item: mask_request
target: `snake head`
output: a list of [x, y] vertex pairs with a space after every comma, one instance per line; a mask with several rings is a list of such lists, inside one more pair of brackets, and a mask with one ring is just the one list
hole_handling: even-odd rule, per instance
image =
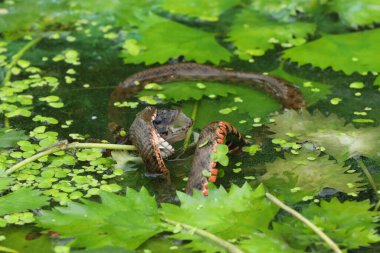
[[158, 109], [155, 117], [152, 122], [157, 131], [162, 138], [166, 141], [171, 144], [185, 139], [187, 132], [192, 125], [192, 120], [184, 114], [181, 110], [177, 109], [172, 110], [168, 109]]

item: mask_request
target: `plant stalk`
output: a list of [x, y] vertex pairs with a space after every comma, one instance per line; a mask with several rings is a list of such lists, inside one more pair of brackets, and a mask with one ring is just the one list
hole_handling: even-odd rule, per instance
[[169, 219], [161, 218], [162, 221], [166, 223], [170, 224], [174, 226], [179, 225], [186, 230], [198, 235], [215, 243], [226, 250], [231, 253], [244, 253], [244, 252], [234, 245], [215, 235], [211, 233], [201, 229], [189, 225], [174, 221]]
[[378, 194], [377, 192], [378, 190], [375, 182], [374, 179], [369, 171], [367, 167], [364, 163], [362, 159], [358, 159], [357, 162], [360, 167], [366, 176], [371, 186], [376, 193], [377, 194]]
[[378, 211], [380, 207], [380, 198], [377, 186], [376, 187], [376, 183], [374, 179], [369, 171], [367, 167], [364, 163], [362, 159], [358, 159], [357, 162], [363, 172], [366, 176], [371, 186], [375, 192], [376, 195], [378, 200], [377, 204], [375, 206], [374, 211]]
[[67, 140], [65, 141], [61, 141], [55, 144], [26, 159], [16, 164], [4, 172], [6, 176], [12, 173], [22, 167], [32, 162], [41, 158], [42, 157], [52, 154], [59, 151], [70, 149], [85, 148], [95, 148], [104, 149], [121, 150], [130, 151], [137, 150], [135, 146], [131, 145], [110, 144], [96, 143], [77, 143], [79, 142], [70, 143], [69, 144]]
[[[10, 63], [7, 67], [7, 70], [6, 70], [3, 82], [3, 85], [5, 85], [9, 82], [10, 82], [12, 74], [12, 68], [16, 66], [17, 63], [25, 53], [26, 52], [32, 47], [37, 44], [40, 40], [42, 40], [44, 36], [42, 35], [40, 35], [35, 38], [27, 43], [14, 55], [13, 55], [12, 59]], [[9, 128], [10, 126], [9, 120], [8, 118], [4, 116], [4, 126], [5, 128]]]
[[43, 35], [39, 35], [41, 36], [38, 36], [24, 45], [14, 56], [13, 54], [12, 60], [8, 66], [6, 71], [3, 84], [5, 85], [10, 81], [12, 74], [12, 68], [16, 66], [17, 63], [25, 53], [27, 51], [32, 47], [37, 44], [40, 40], [42, 40], [44, 36]]
[[191, 118], [193, 122], [193, 125], [189, 128], [184, 141], [183, 147], [184, 153], [188, 147], [190, 143], [190, 139], [193, 131], [194, 122], [195, 122], [199, 105], [199, 101], [196, 101], [193, 105]]
[[282, 202], [277, 198], [269, 193], [266, 193], [266, 197], [275, 204], [298, 219], [315, 232], [321, 239], [325, 241], [330, 248], [335, 252], [338, 253], [343, 253], [335, 242], [330, 238], [319, 228], [309, 220], [301, 214], [295, 210], [288, 206]]

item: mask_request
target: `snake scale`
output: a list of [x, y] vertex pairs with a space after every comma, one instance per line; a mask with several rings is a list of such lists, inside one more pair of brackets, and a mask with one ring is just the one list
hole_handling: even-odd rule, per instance
[[[111, 96], [111, 101], [131, 98], [148, 83], [163, 83], [188, 80], [201, 81], [212, 81], [234, 83], [260, 89], [274, 97], [285, 108], [299, 110], [306, 107], [304, 97], [300, 90], [285, 80], [271, 76], [257, 73], [233, 71], [195, 63], [177, 63], [148, 69], [135, 73], [117, 86]], [[147, 172], [159, 174], [168, 174], [169, 172], [163, 160], [174, 152], [171, 144], [183, 139], [192, 124], [191, 120], [179, 110], [163, 110], [148, 106], [137, 115], [129, 130], [130, 139], [137, 148], [144, 162]], [[187, 193], [191, 194], [194, 189], [199, 189], [206, 197], [208, 193], [208, 182], [215, 182], [218, 172], [216, 163], [211, 160], [212, 153], [216, 151], [216, 146], [223, 143], [227, 145], [231, 151], [236, 151], [248, 143], [231, 123], [223, 121], [217, 121], [209, 124], [201, 131], [186, 189]], [[203, 175], [205, 169], [209, 172], [207, 176]]]

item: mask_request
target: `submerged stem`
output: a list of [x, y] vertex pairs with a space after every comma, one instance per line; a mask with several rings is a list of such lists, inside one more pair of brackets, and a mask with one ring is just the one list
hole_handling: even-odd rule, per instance
[[[8, 66], [5, 72], [4, 80], [3, 81], [3, 85], [6, 85], [10, 80], [12, 75], [12, 71], [13, 67], [15, 67], [17, 63], [25, 53], [27, 51], [41, 40], [42, 40], [43, 36], [44, 35], [40, 35], [35, 38], [27, 43], [14, 55], [13, 54], [12, 60]], [[9, 120], [5, 115], [4, 118], [4, 126], [5, 128], [9, 128], [10, 127]]]
[[375, 182], [374, 179], [369, 171], [367, 167], [364, 163], [362, 159], [358, 159], [357, 162], [360, 167], [366, 176], [371, 186], [376, 193], [377, 193], [378, 190]]
[[40, 159], [40, 158], [59, 151], [70, 149], [83, 148], [97, 148], [102, 149], [123, 150], [128, 151], [137, 150], [135, 146], [131, 145], [110, 144], [96, 143], [77, 143], [79, 142], [70, 143], [69, 144], [67, 140], [65, 141], [61, 141], [55, 144], [54, 144], [46, 149], [41, 151], [38, 153], [16, 164], [4, 172], [7, 176], [8, 175], [12, 173], [18, 169], [36, 160]]
[[380, 197], [378, 191], [378, 187], [377, 189], [376, 183], [374, 179], [369, 171], [367, 167], [364, 163], [362, 159], [358, 159], [357, 162], [360, 167], [361, 168], [363, 172], [366, 176], [377, 197], [378, 201], [375, 207], [375, 211], [378, 211], [380, 207]]
[[7, 70], [6, 70], [3, 84], [5, 85], [6, 84], [9, 82], [12, 75], [12, 69], [17, 63], [25, 53], [27, 51], [41, 40], [45, 36], [41, 35], [39, 36], [38, 36], [24, 45], [14, 56], [13, 54], [12, 60], [8, 66], [7, 65]]
[[275, 204], [298, 219], [306, 225], [311, 229], [323, 240], [327, 243], [334, 252], [339, 253], [343, 253], [335, 242], [330, 238], [319, 228], [309, 220], [301, 214], [295, 210], [285, 204], [278, 199], [274, 196], [269, 193], [266, 193], [266, 197]]
[[182, 223], [168, 219], [162, 218], [162, 221], [175, 226], [178, 225], [185, 229], [186, 230], [198, 235], [215, 243], [226, 250], [231, 253], [243, 253], [243, 251], [239, 249], [239, 248], [225, 240], [205, 230], [194, 227], [193, 226]]
[[193, 125], [189, 128], [185, 138], [183, 146], [183, 149], [185, 152], [189, 145], [191, 136], [192, 134], [194, 123], [196, 119], [199, 103], [199, 101], [196, 101], [193, 105], [191, 118], [193, 122]]

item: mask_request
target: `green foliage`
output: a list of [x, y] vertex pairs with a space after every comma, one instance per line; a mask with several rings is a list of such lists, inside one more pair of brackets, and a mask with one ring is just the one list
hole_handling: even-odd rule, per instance
[[352, 33], [336, 35], [325, 35], [321, 38], [312, 42], [290, 49], [284, 51], [283, 58], [299, 63], [301, 65], [310, 64], [323, 70], [330, 67], [335, 71], [342, 71], [348, 75], [355, 72], [364, 73], [371, 71], [376, 72], [380, 72], [380, 68], [377, 59], [372, 56], [379, 51], [379, 44], [376, 42], [380, 40], [380, 29], [373, 29], [375, 30], [364, 31]]
[[273, 49], [276, 43], [286, 47], [303, 44], [308, 34], [313, 34], [315, 29], [315, 25], [311, 23], [299, 22], [281, 23], [262, 16], [255, 11], [249, 9], [245, 9], [240, 13], [231, 27], [228, 37], [228, 41], [232, 42], [237, 48], [235, 52], [241, 59], [248, 60], [253, 56], [261, 56], [269, 49]]
[[285, 153], [285, 159], [277, 158], [273, 163], [265, 164], [266, 173], [260, 177], [260, 180], [268, 187], [270, 191], [278, 195], [282, 194], [287, 201], [294, 203], [304, 200], [309, 200], [319, 194], [322, 190], [327, 188], [346, 193], [356, 197], [363, 184], [359, 182], [363, 180], [358, 173], [346, 173], [350, 168], [344, 167], [333, 160], [329, 160], [328, 156], [320, 156], [320, 152], [313, 152], [303, 149], [297, 154], [293, 154]]
[[170, 0], [163, 0], [162, 7], [166, 10], [172, 13], [186, 15], [208, 21], [217, 21], [220, 14], [232, 7], [238, 4], [241, 0], [221, 0], [217, 1], [199, 0], [184, 0], [180, 1]]
[[343, 23], [354, 28], [357, 28], [361, 26], [366, 26], [371, 25], [374, 23], [380, 23], [380, 5], [379, 1], [375, 0], [363, 0], [359, 1], [353, 0], [335, 0], [329, 2], [328, 5], [330, 10], [336, 12], [339, 16]]
[[[254, 190], [247, 184], [240, 188], [233, 185], [228, 193], [223, 188], [210, 190], [209, 198], [204, 198], [198, 191], [191, 196], [179, 192], [180, 206], [163, 203], [160, 209], [144, 188], [139, 192], [129, 189], [126, 196], [120, 196], [110, 193], [101, 192], [101, 203], [86, 200], [81, 203], [70, 202], [67, 207], [60, 207], [50, 211], [43, 211], [38, 220], [38, 225], [42, 228], [58, 232], [62, 238], [69, 237], [73, 238], [70, 246], [86, 248], [90, 252], [101, 249], [110, 245], [127, 249], [134, 249], [156, 234], [166, 231], [171, 233], [170, 238], [176, 240], [186, 240], [185, 248], [203, 252], [224, 252], [225, 248], [215, 239], [215, 235], [224, 242], [229, 242], [247, 252], [302, 252], [309, 247], [318, 247], [319, 251], [314, 252], [324, 252], [325, 250], [320, 238], [296, 219], [283, 214], [278, 214], [278, 207], [265, 198], [265, 189], [261, 186]], [[371, 207], [368, 201], [363, 202], [347, 201], [341, 204], [338, 200], [334, 199], [329, 202], [322, 201], [320, 207], [313, 204], [302, 209], [302, 213], [321, 228], [341, 246], [352, 249], [379, 241], [380, 237], [375, 234], [376, 213], [367, 210]], [[355, 222], [350, 218], [357, 215]], [[208, 236], [200, 231], [207, 231]]]
[[257, 11], [263, 14], [280, 21], [287, 22], [296, 19], [299, 14], [307, 14], [313, 11], [318, 8], [322, 1], [316, 0], [287, 0], [283, 1], [271, 0], [257, 0], [252, 2], [252, 7]]
[[9, 186], [13, 183], [14, 179], [10, 178], [2, 177], [0, 177], [0, 192], [1, 194], [4, 190], [8, 189]]
[[[353, 201], [346, 201], [342, 203], [338, 199], [334, 198], [329, 201], [322, 200], [320, 205], [312, 204], [303, 209], [301, 213], [307, 218], [311, 220], [314, 224], [320, 228], [334, 241], [345, 248], [354, 249], [369, 246], [370, 243], [379, 242], [380, 238], [376, 233], [377, 222], [378, 220], [376, 212], [368, 211], [371, 207], [370, 202], [366, 201], [359, 202]], [[311, 230], [299, 221], [289, 217], [282, 220], [282, 224], [274, 223], [274, 230], [282, 235], [293, 247], [305, 249], [307, 246], [314, 245], [321, 247], [323, 245], [321, 241], [317, 236], [312, 234]]]
[[[379, 4], [374, 0], [345, 1], [341, 0], [321, 1], [314, 0], [256, 1], [184, 1], [122, 0], [100, 1], [37, 0], [33, 2], [35, 8], [30, 9], [30, 0], [4, 1], [0, 4], [0, 34], [9, 41], [0, 41], [0, 71], [6, 82], [0, 88], [0, 110], [7, 128], [8, 124], [30, 130], [28, 140], [22, 131], [0, 129], [0, 172], [69, 135], [83, 139], [88, 138], [78, 134], [51, 131], [66, 121], [65, 127], [71, 127], [66, 115], [75, 116], [78, 111], [66, 108], [73, 100], [55, 95], [64, 93], [60, 86], [61, 80], [72, 88], [87, 78], [80, 73], [100, 67], [89, 55], [97, 55], [103, 70], [107, 64], [107, 57], [116, 63], [109, 67], [113, 74], [100, 82], [114, 84], [119, 78], [118, 62], [115, 53], [121, 45], [125, 63], [164, 63], [173, 58], [183, 56], [187, 61], [206, 62], [216, 64], [233, 59], [232, 53], [252, 63], [233, 62], [227, 66], [235, 68], [257, 69], [283, 78], [299, 86], [305, 95], [308, 107], [334, 92], [330, 99], [331, 103], [322, 107], [323, 111], [334, 111], [348, 101], [341, 93], [350, 92], [356, 95], [348, 98], [354, 102], [369, 89], [370, 77], [349, 80], [350, 85], [339, 90], [325, 83], [337, 83], [342, 80], [314, 70], [313, 81], [301, 78], [293, 64], [289, 73], [283, 69], [285, 59], [325, 69], [329, 67], [347, 74], [373, 72], [379, 72], [376, 56], [378, 52], [379, 28], [353, 33], [348, 28], [370, 28], [379, 21]], [[145, 189], [138, 193], [128, 188], [126, 197], [106, 192], [119, 192], [125, 189], [125, 180], [132, 181], [121, 169], [114, 169], [114, 162], [109, 158], [104, 158], [99, 150], [87, 149], [70, 153], [59, 152], [28, 164], [8, 177], [0, 177], [0, 226], [12, 225], [2, 230], [0, 251], [5, 247], [23, 252], [50, 252], [55, 242], [44, 238], [25, 242], [27, 231], [23, 229], [11, 229], [17, 225], [34, 222], [32, 210], [47, 206], [49, 198], [51, 204], [39, 219], [40, 226], [48, 230], [55, 231], [72, 243], [56, 246], [55, 252], [67, 252], [72, 244], [75, 252], [124, 252], [135, 249], [148, 252], [145, 242], [164, 231], [173, 234], [157, 237], [162, 248], [163, 253], [174, 249], [209, 252], [226, 251], [221, 245], [199, 233], [204, 230], [247, 252], [326, 252], [325, 245], [310, 230], [293, 218], [287, 216], [265, 198], [262, 186], [254, 191], [246, 185], [241, 188], [233, 186], [228, 194], [223, 188], [210, 190], [209, 197], [205, 198], [197, 192], [192, 197], [179, 192], [181, 207], [164, 203], [160, 209]], [[376, 212], [369, 212], [370, 201], [358, 202], [353, 200], [364, 185], [362, 177], [341, 163], [349, 158], [364, 155], [374, 160], [370, 170], [376, 170], [379, 159], [378, 148], [378, 127], [356, 128], [333, 115], [325, 117], [321, 114], [287, 112], [274, 117], [275, 124], [270, 125], [276, 150], [286, 149], [284, 159], [278, 158], [263, 166], [266, 170], [259, 178], [271, 192], [290, 203], [297, 203], [303, 214], [330, 236], [346, 251], [380, 241], [376, 231]], [[265, 94], [246, 87], [208, 82], [183, 82], [161, 86], [153, 85], [154, 90], [141, 92], [140, 101], [159, 104], [163, 102], [182, 103], [183, 110], [190, 115], [195, 103], [199, 106], [195, 128], [201, 128], [213, 120], [228, 120], [246, 133], [254, 136], [261, 125], [266, 122], [269, 113], [279, 109], [279, 105]], [[322, 200], [320, 206], [306, 201], [318, 202], [321, 197], [336, 191], [347, 193], [351, 201]], [[243, 149], [254, 158], [274, 155], [264, 152], [256, 153], [260, 146], [252, 145]], [[226, 147], [220, 146], [214, 160], [226, 164]], [[351, 113], [362, 116], [368, 110], [378, 111], [376, 101], [370, 101], [368, 108]], [[108, 55], [100, 54], [96, 46], [88, 50], [90, 45], [102, 45], [106, 39]], [[295, 46], [285, 51], [279, 69], [276, 62], [279, 50]], [[43, 36], [43, 46], [37, 45], [24, 49], [39, 36]], [[251, 59], [273, 49], [270, 59]], [[139, 103], [127, 101], [119, 106], [136, 108]], [[374, 119], [356, 118], [354, 122], [374, 122]], [[123, 170], [129, 156], [118, 161]], [[245, 163], [243, 168], [235, 168], [234, 172], [244, 172], [249, 163]], [[307, 38], [314, 35], [321, 37], [307, 44]], [[338, 161], [330, 160], [321, 151], [335, 157]], [[45, 47], [50, 51], [50, 55], [40, 55]], [[79, 113], [79, 124], [83, 125], [83, 115]], [[65, 110], [58, 118], [56, 109]], [[315, 152], [307, 151], [306, 147], [317, 148]], [[232, 44], [219, 43], [223, 38]], [[379, 76], [373, 83], [380, 86]], [[231, 15], [221, 15], [232, 9]], [[241, 175], [247, 180], [254, 177]], [[340, 17], [334, 20], [333, 12]], [[177, 239], [184, 240], [179, 246]], [[299, 143], [306, 142], [303, 149]], [[22, 41], [11, 40], [22, 37]]]
[[28, 188], [23, 188], [15, 192], [7, 194], [7, 195], [0, 197], [0, 205], [1, 207], [0, 212], [0, 216], [7, 214], [18, 212], [22, 212], [28, 210], [35, 209], [39, 208], [48, 204], [49, 198], [41, 195], [41, 191]]
[[[268, 241], [261, 243], [268, 249], [272, 248], [273, 253], [277, 247], [286, 249], [288, 245], [283, 241], [274, 241], [267, 227], [279, 209], [264, 198], [264, 191], [263, 187], [259, 187], [253, 192], [247, 184], [240, 188], [233, 186], [228, 194], [222, 189], [210, 191], [210, 196], [206, 199], [199, 194], [195, 194], [193, 197], [180, 193], [179, 197], [181, 201], [181, 207], [167, 204], [162, 204], [162, 211], [165, 218], [182, 224], [188, 224], [197, 228], [205, 229], [223, 239], [248, 245], [251, 242], [245, 240], [249, 239], [253, 240], [264, 237], [268, 237]], [[184, 230], [180, 225], [173, 228], [174, 234], [172, 238], [192, 241], [186, 247], [196, 251], [214, 252], [223, 250], [210, 241], [203, 238], [194, 232]], [[246, 247], [247, 252], [257, 252], [255, 248]]]
[[83, 200], [83, 204], [71, 202], [69, 202], [67, 207], [56, 208], [52, 211], [43, 211], [41, 216], [38, 220], [39, 226], [59, 232], [62, 237], [76, 237], [72, 244], [73, 246], [90, 248], [97, 248], [110, 245], [123, 247], [127, 249], [135, 249], [152, 236], [164, 230], [160, 225], [159, 215], [157, 205], [153, 197], [152, 198], [144, 188], [139, 193], [129, 188], [126, 196], [120, 196], [105, 192], [100, 193], [102, 203], [98, 203], [91, 201]]
[[66, 1], [61, 0], [55, 1], [37, 0], [33, 2], [35, 8], [30, 8], [30, 2], [27, 0], [21, 0], [17, 1], [6, 1], [0, 5], [0, 8], [4, 8], [8, 14], [2, 16], [0, 20], [0, 32], [13, 36], [25, 33], [30, 33], [30, 29], [38, 32], [43, 31], [46, 27], [60, 23], [64, 24], [70, 21], [73, 21], [73, 17], [68, 13], [65, 15], [56, 16], [57, 13], [68, 8], [69, 6]]
[[211, 160], [215, 162], [217, 162], [224, 166], [227, 166], [229, 162], [229, 159], [227, 155], [229, 150], [227, 145], [223, 144], [218, 144], [216, 148], [216, 152], [211, 154]]
[[[153, 10], [157, 8], [161, 1], [162, 0], [138, 0], [140, 1], [132, 0], [122, 0], [116, 2], [119, 3], [115, 6], [114, 10], [117, 24], [123, 27], [138, 26], [145, 23], [149, 17]], [[104, 3], [104, 2], [100, 0], [100, 2]], [[82, 2], [84, 1], [79, 1]]]
[[302, 142], [309, 141], [320, 147], [325, 148], [327, 153], [331, 154], [339, 161], [344, 161], [347, 159], [359, 154], [369, 157], [379, 162], [380, 157], [377, 148], [379, 145], [378, 127], [356, 128], [351, 124], [346, 125], [344, 119], [339, 119], [336, 115], [332, 114], [327, 117], [320, 112], [316, 112], [312, 115], [306, 111], [302, 112], [287, 111], [283, 114], [275, 116], [275, 124], [270, 124], [270, 130], [275, 133], [273, 136], [290, 141]]
[[[213, 34], [189, 27], [171, 20], [160, 17], [156, 15], [151, 15], [144, 21], [144, 25], [138, 29], [138, 34], [141, 39], [137, 40], [133, 39], [133, 47], [129, 44], [125, 44], [123, 54], [126, 63], [144, 63], [148, 64], [159, 63], [164, 63], [173, 58], [183, 56], [187, 59], [201, 63], [210, 62], [217, 64], [222, 60], [227, 61], [230, 57], [230, 52], [218, 44]], [[182, 46], [186, 43], [186, 47]]]
[[15, 146], [17, 142], [21, 140], [25, 140], [27, 137], [24, 133], [23, 131], [19, 131], [11, 129], [6, 129], [2, 128], [1, 130], [0, 128], [0, 148], [5, 148]]
[[377, 76], [377, 77], [374, 82], [374, 85], [380, 87], [380, 76]]
[[242, 148], [243, 151], [249, 153], [251, 155], [255, 155], [258, 151], [262, 150], [261, 149], [259, 145], [249, 145], [251, 146], [246, 146]]
[[7, 240], [1, 241], [1, 245], [12, 249], [17, 251], [12, 253], [20, 252], [37, 253], [45, 252], [44, 253], [54, 253], [53, 247], [51, 243], [51, 239], [46, 235], [42, 235], [37, 232], [34, 227], [28, 226], [13, 226], [2, 229], [0, 233], [0, 237], [2, 236], [6, 237]]

